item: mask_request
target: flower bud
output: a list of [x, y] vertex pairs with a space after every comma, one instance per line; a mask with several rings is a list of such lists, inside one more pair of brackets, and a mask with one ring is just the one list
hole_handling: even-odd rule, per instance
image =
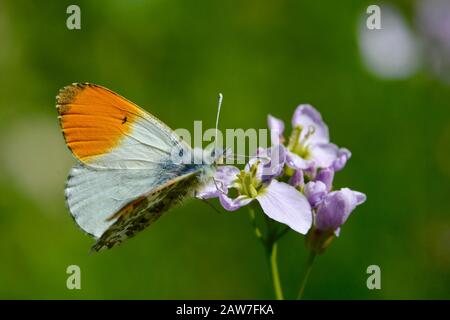
[[306, 184], [304, 189], [304, 193], [312, 207], [316, 207], [325, 197], [327, 194], [327, 186], [321, 181], [311, 181]]
[[329, 191], [333, 188], [332, 187], [334, 176], [334, 170], [331, 168], [324, 168], [319, 171], [315, 178], [316, 181], [320, 181], [324, 183], [326, 186], [327, 191]]
[[319, 230], [332, 230], [333, 232], [345, 223], [350, 214], [356, 206], [362, 203], [366, 200], [366, 196], [362, 193], [351, 190], [347, 188], [343, 188], [343, 189], [329, 193], [318, 206], [316, 214], [315, 225]]

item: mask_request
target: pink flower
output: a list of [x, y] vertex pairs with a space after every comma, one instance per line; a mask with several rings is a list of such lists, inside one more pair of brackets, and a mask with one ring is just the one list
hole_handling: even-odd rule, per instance
[[[319, 112], [309, 104], [302, 104], [297, 107], [292, 118], [292, 132], [286, 147], [286, 164], [292, 168], [306, 170], [314, 170], [320, 168], [333, 168], [336, 172], [342, 169], [351, 155], [350, 151], [344, 148], [338, 148], [335, 144], [330, 143], [328, 127], [323, 121]], [[270, 115], [268, 117], [268, 125], [271, 132], [271, 141], [273, 145], [283, 144], [284, 140], [284, 125], [283, 121]]]
[[[286, 183], [277, 181], [275, 178], [281, 175], [285, 160], [283, 149], [276, 146], [269, 149], [259, 149], [256, 157], [252, 158], [242, 171], [235, 167], [231, 166], [223, 166], [218, 168], [215, 174], [213, 181], [204, 187], [196, 196], [203, 199], [215, 197], [219, 197], [221, 205], [228, 211], [234, 211], [256, 200], [260, 205], [264, 213], [272, 219], [287, 225], [292, 229], [302, 234], [306, 234], [312, 225], [312, 213], [310, 204], [304, 195], [292, 186]], [[230, 188], [237, 191], [237, 196], [233, 198], [229, 195]]]

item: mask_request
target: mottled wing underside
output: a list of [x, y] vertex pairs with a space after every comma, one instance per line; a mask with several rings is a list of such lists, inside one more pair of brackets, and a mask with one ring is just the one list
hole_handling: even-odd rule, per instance
[[150, 225], [156, 220], [165, 212], [182, 201], [196, 187], [199, 182], [197, 173], [191, 173], [177, 178], [168, 182], [147, 195], [139, 198], [129, 203], [109, 219], [117, 219], [103, 234], [90, 250], [95, 251], [99, 251], [103, 249], [111, 248], [120, 244], [124, 241]]

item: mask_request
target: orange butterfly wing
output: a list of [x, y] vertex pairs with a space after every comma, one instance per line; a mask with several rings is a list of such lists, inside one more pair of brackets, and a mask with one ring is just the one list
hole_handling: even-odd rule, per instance
[[77, 159], [85, 163], [89, 163], [94, 158], [109, 152], [119, 145], [122, 139], [131, 132], [133, 123], [139, 118], [145, 116], [145, 112], [133, 103], [106, 88], [93, 84], [85, 83], [83, 84], [74, 84], [61, 89], [57, 98], [57, 109], [59, 113], [60, 125], [67, 145]]

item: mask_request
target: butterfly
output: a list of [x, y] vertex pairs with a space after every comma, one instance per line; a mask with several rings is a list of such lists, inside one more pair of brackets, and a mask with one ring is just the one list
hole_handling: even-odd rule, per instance
[[[59, 116], [60, 125], [66, 144], [78, 162], [70, 171], [65, 190], [66, 203], [75, 222], [82, 230], [97, 239], [91, 250], [96, 251], [116, 246], [150, 225], [164, 213], [187, 198], [195, 196], [196, 192], [213, 179], [213, 174], [224, 153], [215, 148], [206, 157], [202, 154], [200, 159], [190, 146], [186, 143], [170, 128], [155, 117], [128, 100], [105, 87], [88, 83], [75, 83], [61, 89], [56, 99], [56, 105]], [[219, 113], [218, 111], [216, 122], [216, 132]], [[220, 95], [219, 110], [221, 102]]]

